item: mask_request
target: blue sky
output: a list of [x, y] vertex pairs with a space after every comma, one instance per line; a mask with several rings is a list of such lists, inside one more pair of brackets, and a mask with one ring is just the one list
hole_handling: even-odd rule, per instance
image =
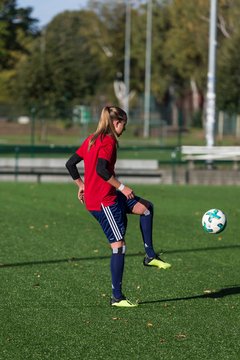
[[18, 0], [17, 3], [19, 7], [27, 7], [29, 6], [33, 8], [33, 10], [32, 15], [39, 20], [39, 25], [40, 27], [45, 25], [57, 14], [65, 10], [79, 10], [85, 6], [87, 2], [87, 0]]

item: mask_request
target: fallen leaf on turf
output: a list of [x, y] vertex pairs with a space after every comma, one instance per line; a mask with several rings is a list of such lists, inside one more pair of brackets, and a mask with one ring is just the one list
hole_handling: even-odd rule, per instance
[[37, 283], [32, 286], [34, 287], [40, 287], [40, 285], [41, 284]]
[[187, 338], [188, 337], [184, 334], [183, 334], [180, 333], [176, 335], [176, 338], [179, 340], [183, 340]]
[[204, 294], [210, 294], [216, 291], [213, 290], [207, 289], [206, 289], [202, 292], [204, 292]]
[[147, 325], [149, 327], [153, 327], [153, 324], [150, 322], [148, 322]]

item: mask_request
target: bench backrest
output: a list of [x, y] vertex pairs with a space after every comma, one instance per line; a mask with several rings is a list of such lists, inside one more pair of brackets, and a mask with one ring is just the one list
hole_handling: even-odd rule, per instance
[[215, 146], [211, 147], [203, 146], [182, 146], [181, 148], [181, 152], [183, 155], [206, 154], [229, 154], [233, 154], [240, 155], [240, 146]]
[[[16, 166], [24, 168], [52, 168], [56, 169], [65, 168], [65, 164], [68, 159], [62, 158], [23, 158], [21, 157], [17, 159], [13, 158], [0, 158], [0, 167], [6, 167], [13, 168]], [[158, 160], [151, 160], [125, 159], [123, 160], [117, 160], [116, 165], [116, 169], [131, 169], [140, 170], [138, 169], [145, 170], [154, 170], [158, 169]], [[79, 168], [83, 168], [83, 162], [80, 162], [78, 165]]]

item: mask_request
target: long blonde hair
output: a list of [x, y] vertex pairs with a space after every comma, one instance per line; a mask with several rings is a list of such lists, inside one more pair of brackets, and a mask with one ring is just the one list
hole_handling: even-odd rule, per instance
[[89, 142], [88, 148], [90, 151], [90, 149], [95, 142], [99, 135], [102, 139], [105, 135], [109, 134], [115, 137], [117, 143], [118, 143], [117, 138], [117, 137], [113, 123], [113, 120], [126, 121], [127, 121], [127, 115], [125, 111], [118, 107], [114, 106], [107, 106], [102, 109], [102, 110], [100, 118], [98, 124], [97, 128]]

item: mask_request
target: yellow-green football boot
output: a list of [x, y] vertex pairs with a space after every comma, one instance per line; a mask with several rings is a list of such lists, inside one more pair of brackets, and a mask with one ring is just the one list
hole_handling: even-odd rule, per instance
[[138, 303], [133, 303], [129, 300], [124, 297], [126, 296], [124, 296], [119, 299], [118, 299], [114, 297], [111, 298], [110, 304], [111, 306], [120, 307], [130, 308], [137, 307], [138, 305]]
[[171, 264], [168, 263], [164, 261], [158, 256], [157, 256], [154, 258], [150, 258], [147, 256], [146, 256], [143, 261], [144, 266], [152, 266], [156, 267], [160, 269], [167, 269], [171, 268]]

